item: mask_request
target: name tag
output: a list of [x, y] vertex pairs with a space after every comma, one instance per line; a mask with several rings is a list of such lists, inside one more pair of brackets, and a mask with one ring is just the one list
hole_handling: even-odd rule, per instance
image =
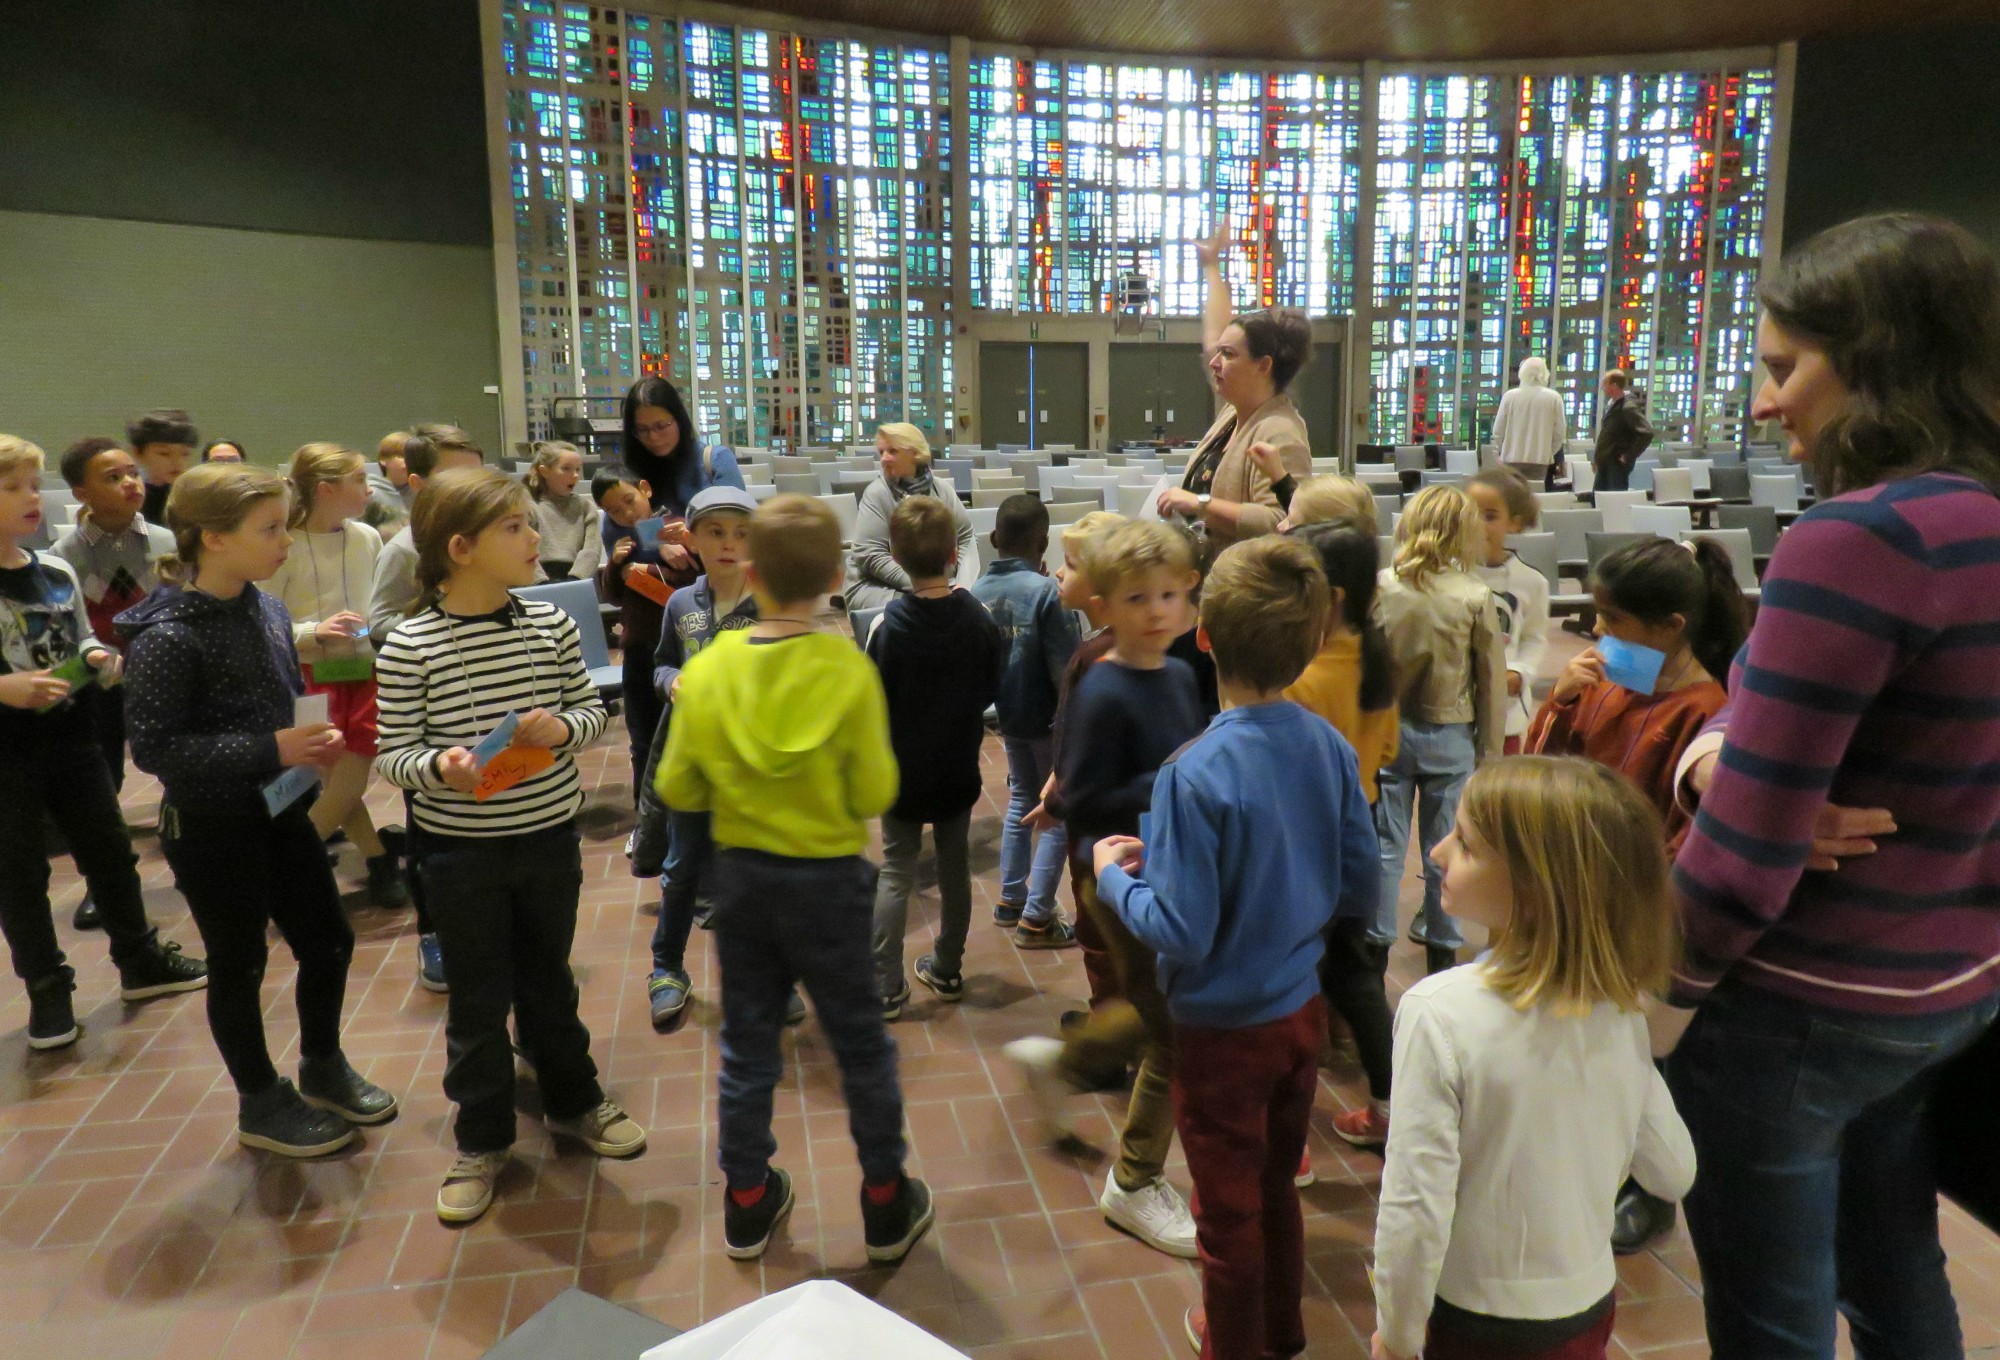
[[519, 727], [519, 713], [509, 713], [472, 751], [474, 763], [481, 776], [473, 794], [475, 801], [481, 802], [554, 765], [554, 753], [547, 747], [517, 746], [512, 743]]
[[269, 815], [274, 819], [294, 804], [319, 783], [319, 771], [313, 766], [293, 766], [263, 786], [262, 795]]
[[318, 660], [310, 664], [310, 672], [315, 683], [326, 684], [367, 680], [373, 676], [373, 658], [366, 656], [351, 656]]
[[50, 677], [67, 682], [71, 689], [65, 696], [39, 708], [37, 712], [46, 713], [75, 697], [76, 693], [91, 684], [96, 677], [96, 673], [80, 655], [73, 656], [50, 671]]

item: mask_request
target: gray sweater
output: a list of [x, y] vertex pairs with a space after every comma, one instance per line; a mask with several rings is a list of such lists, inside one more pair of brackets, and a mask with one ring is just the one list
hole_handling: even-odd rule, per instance
[[543, 563], [566, 562], [571, 564], [568, 574], [573, 579], [591, 579], [596, 571], [601, 552], [600, 512], [589, 494], [573, 494], [564, 499], [548, 494], [535, 501], [537, 527], [541, 535], [540, 558]]
[[[895, 488], [884, 478], [869, 484], [859, 501], [854, 541], [851, 551], [847, 597], [852, 607], [871, 607], [912, 589], [910, 576], [891, 558], [888, 522], [896, 504], [907, 495], [929, 493]], [[936, 485], [935, 496], [948, 507], [956, 527], [958, 560], [953, 583], [968, 589], [981, 572], [972, 522], [955, 492]]]

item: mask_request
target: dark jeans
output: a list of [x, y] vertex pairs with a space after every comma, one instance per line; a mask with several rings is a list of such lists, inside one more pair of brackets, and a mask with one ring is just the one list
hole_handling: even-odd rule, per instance
[[254, 1096], [278, 1080], [265, 1040], [260, 993], [268, 960], [267, 927], [274, 924], [298, 963], [295, 995], [302, 1057], [324, 1057], [339, 1051], [341, 1010], [354, 941], [322, 843], [309, 818], [310, 800], [301, 800], [274, 819], [260, 811], [237, 814], [189, 813], [164, 804], [161, 815], [161, 844], [204, 942], [209, 970], [206, 1004], [211, 1032], [239, 1094]]
[[571, 1119], [595, 1107], [604, 1098], [589, 1051], [590, 1035], [578, 1016], [579, 991], [569, 965], [582, 879], [580, 839], [573, 821], [530, 833], [492, 838], [445, 837], [411, 827], [439, 939], [448, 992], [445, 1094], [459, 1106], [454, 1132], [460, 1152], [481, 1153], [507, 1150], [515, 1138], [515, 1067], [506, 1020], [513, 1011], [521, 1047], [536, 1073], [548, 1119]]
[[1964, 1352], [1939, 1238], [1936, 1173], [1924, 1106], [1941, 1064], [1970, 1044], [1992, 1021], [2000, 1000], [1933, 1015], [1885, 1016], [1831, 1011], [1743, 984], [1724, 984], [1703, 1004], [1664, 1072], [1693, 1138], [1700, 1171], [1685, 1208], [1702, 1272], [1708, 1335], [1715, 1360], [1817, 1360], [1834, 1355], [1836, 1309], [1848, 1318], [1855, 1354], [1863, 1360], [1955, 1360]]
[[1331, 922], [1319, 971], [1322, 990], [1335, 1012], [1347, 1023], [1355, 1041], [1357, 1052], [1373, 1100], [1388, 1101], [1391, 1093], [1393, 1021], [1384, 986], [1390, 947], [1370, 939], [1369, 922], [1343, 917]]
[[406, 789], [403, 796], [405, 834], [403, 872], [419, 935], [435, 934], [435, 927], [431, 920], [421, 875], [418, 869], [415, 845], [415, 825], [414, 794]]
[[622, 704], [629, 745], [633, 804], [637, 806], [641, 788], [649, 772], [648, 759], [656, 726], [661, 719], [665, 705], [654, 687], [652, 650], [627, 648], [622, 657]]
[[1632, 465], [1614, 458], [1597, 464], [1595, 470], [1594, 491], [1624, 491], [1628, 489]]
[[692, 928], [698, 894], [714, 860], [710, 813], [702, 812], [669, 812], [670, 846], [661, 882], [661, 908], [652, 941], [653, 966], [656, 971], [681, 970], [685, 968], [685, 950]]
[[147, 922], [129, 836], [91, 729], [78, 714], [41, 714], [38, 731], [25, 739], [0, 745], [0, 910], [0, 931], [8, 942], [15, 974], [27, 982], [49, 975], [66, 964], [55, 931], [48, 894], [50, 871], [43, 831], [45, 820], [54, 821], [102, 913], [113, 960], [121, 963], [146, 953], [156, 934]]
[[122, 792], [126, 771], [125, 688], [121, 685], [106, 687], [94, 685], [78, 698], [89, 718], [97, 742], [107, 767], [114, 792]]
[[777, 1146], [771, 1132], [774, 1090], [784, 1071], [780, 1037], [793, 984], [803, 984], [840, 1067], [851, 1132], [865, 1182], [884, 1185], [900, 1176], [906, 1155], [896, 1047], [883, 1020], [871, 973], [870, 941], [875, 869], [861, 856], [816, 860], [790, 858], [747, 849], [722, 848], [715, 855], [715, 922], [722, 979], [721, 1069], [719, 1083], [719, 1161], [729, 1189], [748, 1190], [764, 1185]]
[[1261, 1025], [1228, 1029], [1176, 1025], [1179, 1061], [1172, 1087], [1174, 1115], [1194, 1185], [1192, 1208], [1202, 1266], [1202, 1294], [1207, 1323], [1203, 1360], [1258, 1360], [1299, 1355], [1306, 1348], [1301, 1308], [1304, 1267], [1303, 1216], [1294, 1179], [1305, 1147], [1317, 1076], [1317, 1060], [1326, 1036], [1325, 1002], [1317, 995], [1292, 1014]]

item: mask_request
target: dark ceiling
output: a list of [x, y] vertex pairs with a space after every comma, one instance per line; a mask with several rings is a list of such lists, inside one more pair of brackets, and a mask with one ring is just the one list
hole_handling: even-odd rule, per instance
[[1572, 0], [744, 0], [759, 9], [873, 27], [1034, 47], [1114, 52], [1338, 61], [1574, 57], [1767, 45], [1787, 40], [2000, 19], [2000, 0], [1612, 0], [1604, 4]]

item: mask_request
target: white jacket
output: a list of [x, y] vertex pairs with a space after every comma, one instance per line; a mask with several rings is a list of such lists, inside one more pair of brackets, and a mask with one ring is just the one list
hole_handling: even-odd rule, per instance
[[1548, 387], [1521, 385], [1510, 389], [1503, 394], [1492, 429], [1492, 440], [1503, 462], [1539, 466], [1559, 461], [1567, 436], [1566, 414], [1562, 396]]

